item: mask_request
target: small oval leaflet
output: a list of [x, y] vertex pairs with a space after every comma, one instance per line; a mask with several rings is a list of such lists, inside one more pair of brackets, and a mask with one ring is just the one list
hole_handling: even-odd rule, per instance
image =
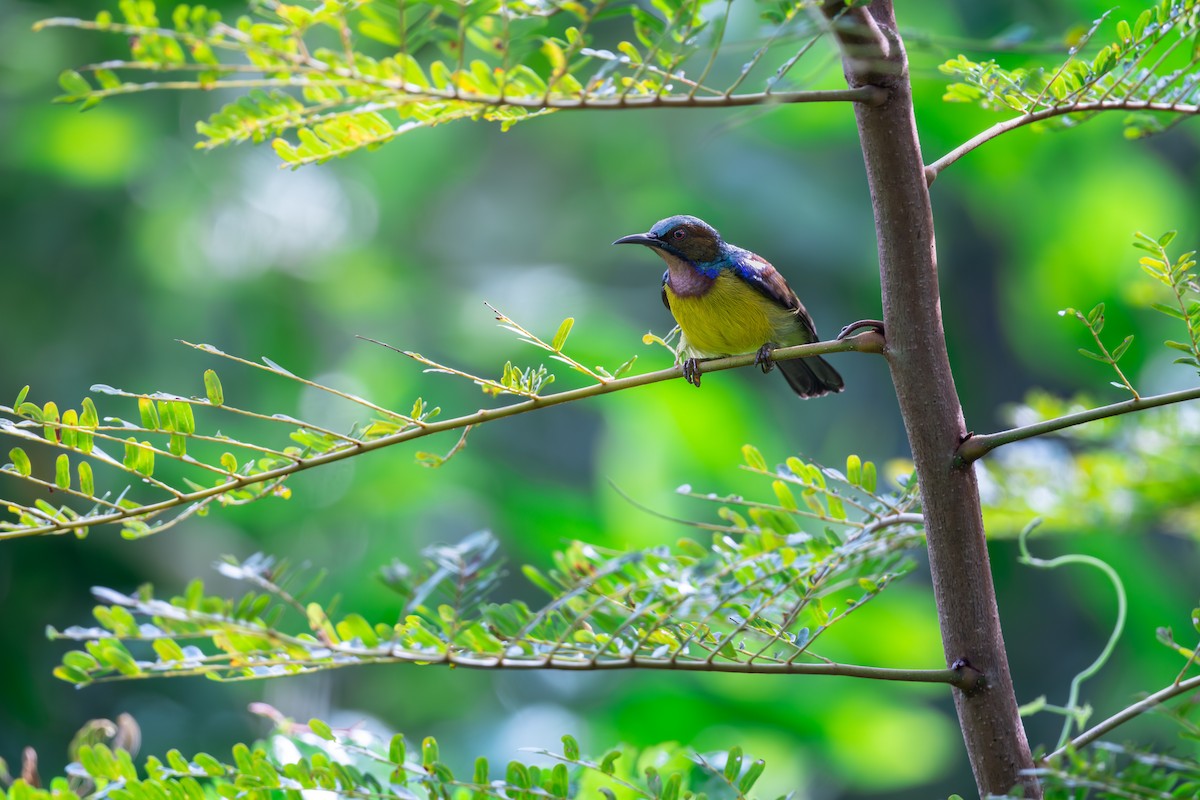
[[211, 369], [204, 371], [203, 378], [207, 397], [211, 405], [218, 406], [223, 405], [224, 401], [223, 388], [217, 373]]

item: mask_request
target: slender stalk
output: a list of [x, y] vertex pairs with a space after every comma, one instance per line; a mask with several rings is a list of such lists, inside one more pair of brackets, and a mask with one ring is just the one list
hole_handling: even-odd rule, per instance
[[[368, 441], [353, 440], [345, 445], [313, 457], [249, 476], [237, 475], [215, 486], [175, 495], [162, 501], [106, 514], [58, 521], [42, 526], [0, 532], [0, 540], [66, 532], [73, 529], [118, 522], [133, 518], [146, 520], [173, 509], [227, 493], [233, 490], [282, 478], [295, 473], [417, 438], [484, 423], [550, 406], [682, 377], [684, 369], [679, 365], [670, 368], [595, 384], [576, 389], [538, 397], [498, 408], [484, 409], [474, 413], [413, 428]], [[839, 352], [868, 352], [878, 354], [884, 352], [884, 339], [878, 333], [868, 332], [850, 338], [783, 348], [772, 351], [770, 358], [775, 361]], [[752, 353], [701, 362], [701, 371], [705, 373], [749, 366], [755, 363], [756, 355]], [[297, 419], [297, 426], [310, 427]]]
[[1157, 395], [1143, 397], [1083, 411], [1032, 424], [990, 434], [973, 435], [963, 441], [957, 449], [954, 461], [956, 466], [964, 466], [982, 457], [997, 447], [1105, 418], [1116, 416], [1142, 410], [1191, 400], [1200, 399], [1200, 387]]
[[[854, 106], [873, 204], [879, 253], [883, 312], [887, 333], [887, 356], [920, 483], [931, 574], [947, 663], [966, 664], [984, 675], [986, 686], [953, 693], [960, 724], [980, 795], [1004, 794], [1020, 783], [1029, 798], [1042, 797], [1038, 781], [1026, 773], [1033, 765], [1010, 676], [990, 568], [975, 471], [954, 467], [955, 451], [967, 431], [948, 358], [941, 316], [932, 209], [916, 127], [906, 55], [898, 35], [891, 0], [874, 0], [868, 8], [852, 8], [848, 16], [857, 24], [834, 26], [843, 54], [843, 66], [849, 86], [876, 84], [888, 91], [888, 100], [880, 106]], [[826, 0], [825, 11], [829, 17], [846, 6], [839, 0]]]
[[1069, 744], [1049, 754], [1042, 760], [1049, 762], [1061, 756], [1070, 748], [1078, 749], [1091, 743], [1125, 723], [1167, 701], [1175, 697], [1200, 689], [1200, 676], [1188, 680], [1172, 684], [1121, 711], [1098, 724], [1071, 740]]
[[1005, 133], [1032, 123], [1067, 114], [1118, 110], [1123, 111], [1136, 111], [1140, 110], [1172, 112], [1187, 115], [1200, 114], [1200, 106], [1187, 104], [1128, 100], [1107, 100], [1095, 102], [1086, 102], [1065, 106], [1056, 106], [1001, 122], [983, 131], [930, 164], [925, 169], [927, 183], [932, 184], [941, 171], [981, 145]]

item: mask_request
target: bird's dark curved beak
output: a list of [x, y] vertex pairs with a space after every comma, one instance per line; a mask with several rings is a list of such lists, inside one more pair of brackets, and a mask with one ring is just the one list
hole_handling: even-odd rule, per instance
[[640, 233], [622, 237], [611, 244], [639, 244], [660, 249], [663, 245], [662, 240], [650, 233]]

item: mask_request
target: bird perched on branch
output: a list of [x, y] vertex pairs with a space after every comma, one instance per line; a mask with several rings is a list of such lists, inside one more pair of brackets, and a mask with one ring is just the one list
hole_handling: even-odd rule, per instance
[[[757, 352], [756, 362], [768, 373], [774, 365], [769, 353], [777, 347], [812, 343], [819, 339], [809, 314], [779, 272], [761, 256], [725, 242], [714, 228], [694, 216], [679, 215], [660, 220], [648, 232], [619, 238], [614, 244], [632, 243], [651, 247], [668, 265], [662, 281], [662, 299], [681, 329], [681, 351], [688, 357], [684, 364], [684, 377], [698, 387], [701, 382], [696, 360]], [[778, 365], [793, 390], [801, 397], [815, 397], [843, 390], [843, 380], [830, 364], [819, 356], [782, 361]]]

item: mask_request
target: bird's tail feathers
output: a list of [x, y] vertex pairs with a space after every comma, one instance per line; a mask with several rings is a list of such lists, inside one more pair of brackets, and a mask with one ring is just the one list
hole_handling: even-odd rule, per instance
[[842, 377], [829, 363], [819, 356], [809, 358], [780, 361], [777, 364], [791, 387], [801, 398], [817, 397], [843, 391], [844, 385]]

